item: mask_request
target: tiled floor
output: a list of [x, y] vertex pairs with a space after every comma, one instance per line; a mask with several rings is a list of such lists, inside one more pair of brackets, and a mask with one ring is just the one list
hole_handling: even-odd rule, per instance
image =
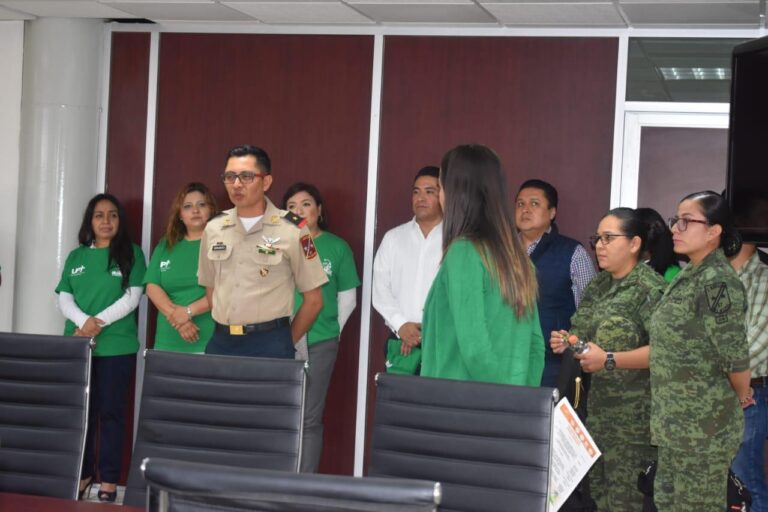
[[[95, 502], [99, 502], [98, 495], [98, 491], [99, 487], [96, 483], [91, 489], [88, 498], [83, 498], [87, 501]], [[117, 496], [115, 504], [120, 505], [123, 503], [124, 495], [125, 491], [125, 487], [121, 486], [118, 486], [117, 491]]]

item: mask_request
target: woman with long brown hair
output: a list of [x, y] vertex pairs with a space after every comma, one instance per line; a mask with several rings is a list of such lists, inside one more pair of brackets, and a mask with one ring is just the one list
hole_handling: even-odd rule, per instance
[[440, 174], [440, 201], [444, 212], [443, 233], [443, 260], [427, 299], [424, 310], [422, 352], [422, 376], [534, 386], [539, 386], [544, 362], [544, 344], [536, 305], [537, 287], [534, 268], [520, 244], [508, 206], [509, 202], [498, 156], [490, 149], [481, 145], [462, 145], [451, 150], [443, 157]]
[[213, 332], [214, 326], [204, 288], [197, 283], [197, 271], [201, 237], [208, 221], [218, 213], [216, 202], [209, 189], [203, 183], [193, 182], [185, 185], [177, 194], [171, 207], [165, 234], [153, 252], [144, 280], [147, 295], [159, 311], [154, 349], [187, 352], [203, 352]]

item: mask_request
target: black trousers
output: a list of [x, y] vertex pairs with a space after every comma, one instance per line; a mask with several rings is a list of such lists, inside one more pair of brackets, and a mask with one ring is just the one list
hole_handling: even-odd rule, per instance
[[[88, 426], [82, 473], [82, 478], [97, 476], [101, 482], [117, 483], [120, 476], [125, 428], [125, 416], [130, 388], [135, 373], [136, 361], [136, 354], [99, 357], [92, 358]], [[95, 463], [98, 452], [98, 464]], [[98, 440], [98, 451], [96, 444]]]

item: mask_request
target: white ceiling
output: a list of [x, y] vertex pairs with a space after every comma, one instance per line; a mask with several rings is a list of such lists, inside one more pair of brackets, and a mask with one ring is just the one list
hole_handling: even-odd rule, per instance
[[0, 0], [0, 20], [33, 19], [37, 17], [58, 17], [124, 19], [146, 19], [157, 22], [232, 22], [275, 25], [296, 24], [351, 25], [415, 25], [545, 27], [758, 28], [766, 26], [766, 0], [268, 0]]

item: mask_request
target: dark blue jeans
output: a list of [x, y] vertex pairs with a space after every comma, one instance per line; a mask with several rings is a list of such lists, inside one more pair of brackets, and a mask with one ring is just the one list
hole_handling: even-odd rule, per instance
[[[88, 425], [82, 472], [82, 479], [97, 475], [101, 482], [117, 483], [120, 477], [125, 429], [125, 416], [130, 387], [135, 373], [136, 354], [118, 356], [92, 357]], [[98, 439], [98, 467], [95, 463], [96, 452], [96, 439]]]
[[259, 332], [242, 335], [233, 335], [215, 330], [205, 350], [206, 354], [275, 358], [294, 359], [295, 351], [291, 335], [290, 326], [276, 328], [266, 332]]
[[764, 386], [754, 386], [754, 398], [756, 405], [751, 406], [744, 410], [745, 425], [743, 441], [735, 459], [732, 464], [732, 470], [744, 483], [752, 495], [752, 512], [768, 512], [768, 488], [766, 484], [765, 477], [763, 452], [766, 439], [768, 435], [768, 389]]

